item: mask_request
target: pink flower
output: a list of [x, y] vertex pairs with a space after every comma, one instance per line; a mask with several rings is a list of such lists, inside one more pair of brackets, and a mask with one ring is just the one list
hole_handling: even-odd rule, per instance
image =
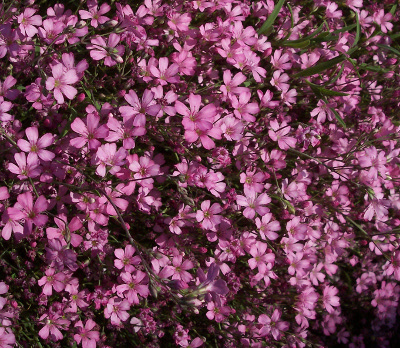
[[113, 297], [108, 300], [108, 302], [106, 307], [104, 310], [104, 314], [106, 319], [111, 318], [111, 324], [114, 325], [120, 325], [122, 321], [126, 321], [129, 317], [129, 315], [127, 311], [130, 309], [130, 305], [128, 301], [127, 300], [123, 300], [117, 297]]
[[239, 99], [233, 95], [230, 97], [232, 105], [234, 109], [234, 115], [239, 119], [243, 119], [248, 122], [252, 122], [256, 121], [256, 117], [254, 115], [260, 111], [259, 107], [257, 103], [248, 103], [251, 97], [251, 93], [247, 91], [239, 94]]
[[272, 253], [266, 253], [268, 244], [260, 242], [255, 242], [257, 243], [253, 244], [250, 250], [250, 254], [254, 257], [250, 259], [249, 258], [248, 263], [250, 268], [253, 269], [257, 267], [258, 267], [258, 271], [263, 274], [267, 272], [268, 269], [267, 266], [268, 263], [273, 263], [275, 260], [275, 255]]
[[237, 87], [241, 84], [245, 81], [246, 81], [246, 76], [244, 75], [240, 72], [235, 75], [232, 80], [232, 74], [230, 70], [225, 70], [223, 74], [223, 79], [224, 83], [225, 84], [220, 87], [221, 92], [226, 96], [230, 95], [231, 94], [240, 94], [249, 91], [249, 89], [245, 87]]
[[88, 0], [87, 5], [89, 9], [89, 11], [83, 10], [79, 10], [79, 13], [82, 19], [91, 19], [91, 25], [96, 28], [97, 28], [99, 24], [101, 24], [105, 23], [110, 19], [107, 17], [102, 15], [110, 11], [111, 7], [106, 3], [103, 3], [100, 8], [99, 10], [97, 4], [98, 6], [97, 0]]
[[208, 130], [212, 129], [214, 120], [217, 113], [216, 108], [214, 104], [209, 104], [200, 109], [201, 105], [201, 95], [195, 95], [191, 93], [188, 98], [190, 109], [180, 101], [176, 101], [175, 104], [176, 112], [184, 116], [182, 122], [184, 128], [192, 130], [196, 128], [203, 130]]
[[46, 339], [50, 336], [52, 341], [57, 341], [63, 339], [63, 335], [59, 329], [67, 330], [65, 329], [70, 325], [70, 321], [66, 319], [63, 319], [61, 315], [56, 313], [51, 313], [47, 314], [43, 314], [38, 320], [43, 321], [45, 319], [45, 325], [38, 333], [42, 339]]
[[114, 261], [114, 266], [119, 269], [125, 268], [124, 269], [125, 271], [131, 273], [135, 270], [134, 266], [139, 264], [141, 260], [139, 256], [133, 256], [135, 252], [136, 251], [134, 247], [130, 245], [125, 246], [125, 250], [121, 249], [116, 249], [113, 254], [117, 257]]
[[266, 239], [273, 240], [277, 239], [280, 236], [274, 231], [278, 231], [282, 228], [280, 228], [280, 224], [279, 222], [275, 220], [271, 221], [272, 215], [271, 213], [268, 213], [263, 216], [261, 221], [258, 217], [255, 220], [256, 225], [258, 229], [262, 239]]
[[[129, 89], [129, 93], [124, 96], [125, 100], [131, 105], [129, 106], [121, 106], [119, 110], [124, 119], [124, 123], [128, 126], [132, 126], [137, 127], [144, 128], [146, 124], [146, 114], [153, 116], [157, 115], [161, 108], [154, 99], [154, 93], [146, 89], [140, 101], [135, 91]], [[145, 130], [141, 133], [145, 134]]]
[[258, 322], [264, 326], [261, 328], [259, 333], [262, 338], [270, 333], [276, 341], [280, 338], [280, 332], [282, 331], [286, 331], [289, 327], [289, 323], [284, 321], [280, 321], [281, 313], [279, 309], [275, 309], [270, 319], [266, 314], [259, 315], [261, 316], [258, 318]]
[[0, 348], [11, 348], [15, 346], [15, 342], [16, 342], [14, 334], [9, 329], [2, 327], [0, 327]]
[[0, 121], [6, 122], [14, 119], [14, 116], [10, 114], [8, 114], [8, 110], [9, 112], [13, 106], [14, 105], [10, 102], [6, 101], [1, 101], [0, 99]]
[[31, 8], [26, 8], [23, 13], [18, 16], [17, 17], [18, 23], [20, 23], [19, 28], [20, 29], [22, 34], [27, 36], [28, 37], [33, 37], [38, 31], [37, 27], [35, 26], [40, 26], [42, 23], [42, 19], [40, 15], [35, 15], [33, 14], [37, 11], [35, 9]]
[[391, 13], [386, 13], [385, 15], [384, 9], [381, 9], [377, 12], [375, 12], [374, 17], [374, 21], [379, 25], [380, 25], [381, 30], [383, 33], [387, 33], [387, 32], [392, 30], [393, 26], [393, 24], [389, 22], [393, 19], [393, 17]]
[[77, 328], [78, 332], [78, 333], [74, 335], [74, 338], [77, 343], [78, 344], [82, 342], [82, 347], [85, 348], [95, 348], [96, 346], [96, 342], [100, 340], [100, 335], [99, 331], [94, 331], [93, 329], [96, 325], [96, 324], [92, 319], [88, 319], [86, 322], [85, 326], [83, 326], [83, 322], [81, 320], [79, 321], [75, 324], [75, 328]]
[[212, 229], [216, 227], [216, 225], [220, 224], [222, 220], [222, 219], [221, 215], [217, 215], [217, 214], [222, 212], [222, 208], [219, 203], [214, 203], [210, 208], [210, 202], [211, 201], [207, 200], [202, 202], [201, 206], [201, 210], [198, 210], [196, 214], [196, 220], [201, 223], [202, 227], [206, 229]]
[[243, 214], [246, 218], [253, 219], [256, 213], [262, 216], [269, 212], [268, 208], [263, 206], [271, 202], [270, 197], [265, 193], [260, 194], [262, 195], [257, 195], [257, 193], [253, 191], [249, 191], [251, 192], [247, 192], [246, 196], [238, 195], [237, 198], [237, 203], [239, 206], [246, 207]]
[[52, 289], [54, 288], [55, 291], [59, 292], [63, 290], [64, 290], [65, 286], [64, 279], [65, 281], [66, 275], [62, 272], [54, 273], [56, 272], [55, 268], [50, 268], [45, 271], [46, 275], [42, 277], [42, 278], [38, 280], [38, 285], [43, 287], [42, 293], [45, 295], [50, 296], [52, 295]]
[[117, 45], [120, 41], [120, 35], [113, 33], [111, 33], [108, 38], [107, 43], [102, 37], [98, 36], [92, 39], [91, 40], [91, 45], [86, 46], [90, 51], [90, 56], [95, 60], [102, 60], [104, 57], [104, 65], [110, 67], [115, 65], [118, 63], [123, 63], [123, 59], [122, 57], [125, 51], [124, 45]]
[[158, 65], [158, 69], [157, 67], [153, 65], [149, 68], [152, 75], [157, 78], [157, 80], [163, 87], [163, 85], [167, 85], [167, 83], [175, 83], [179, 82], [179, 75], [177, 75], [179, 71], [179, 66], [175, 63], [172, 64], [168, 67], [169, 62], [167, 57], [160, 57]]
[[138, 294], [143, 297], [146, 298], [150, 293], [148, 284], [149, 280], [147, 274], [138, 270], [133, 273], [133, 274], [126, 272], [121, 273], [121, 279], [124, 283], [124, 284], [116, 286], [116, 291], [119, 296], [124, 297], [128, 300], [129, 304], [139, 304], [139, 299]]
[[125, 159], [127, 155], [127, 151], [123, 148], [119, 148], [117, 152], [117, 146], [114, 142], [110, 144], [105, 144], [99, 147], [97, 151], [96, 156], [94, 159], [94, 163], [98, 164], [96, 171], [97, 174], [103, 177], [106, 175], [106, 169], [110, 174], [114, 174], [118, 172], [121, 168], [121, 166], [125, 163]]
[[187, 283], [193, 278], [192, 276], [187, 270], [191, 269], [194, 267], [193, 262], [189, 260], [184, 260], [183, 262], [183, 256], [179, 255], [174, 257], [172, 261], [172, 266], [166, 266], [158, 275], [162, 278], [168, 278], [172, 276], [172, 280], [173, 279], [181, 280]]
[[342, 12], [341, 10], [337, 10], [338, 6], [337, 4], [333, 2], [329, 2], [326, 6], [326, 17], [332, 19], [339, 18], [342, 16]]
[[49, 133], [45, 134], [39, 139], [38, 131], [37, 127], [28, 127], [25, 131], [28, 141], [23, 139], [19, 139], [17, 143], [18, 146], [22, 151], [32, 153], [36, 153], [41, 160], [46, 161], [52, 161], [55, 156], [55, 154], [49, 151], [43, 149], [53, 144], [54, 139], [53, 135]]
[[54, 90], [54, 97], [59, 105], [64, 103], [64, 99], [63, 95], [65, 95], [68, 99], [72, 100], [77, 93], [77, 89], [69, 85], [76, 83], [79, 79], [74, 68], [67, 71], [64, 70], [64, 66], [61, 62], [52, 67], [52, 71], [53, 77], [49, 77], [46, 82], [46, 90]]
[[291, 128], [284, 120], [281, 125], [279, 124], [277, 120], [273, 120], [269, 122], [272, 129], [268, 132], [269, 137], [274, 141], [277, 141], [278, 143], [279, 148], [283, 150], [288, 150], [289, 148], [293, 148], [296, 144], [296, 138], [291, 137], [287, 136], [286, 135], [290, 132]]
[[29, 153], [27, 157], [26, 157], [25, 153], [16, 153], [14, 156], [17, 165], [10, 163], [8, 166], [8, 170], [13, 173], [18, 175], [18, 179], [22, 180], [29, 178], [35, 178], [41, 174], [41, 170], [39, 167], [39, 163], [38, 156], [34, 153]]
[[70, 144], [75, 147], [81, 148], [88, 143], [89, 150], [96, 150], [101, 144], [98, 138], [106, 138], [109, 132], [108, 127], [105, 125], [98, 126], [101, 117], [97, 114], [89, 113], [86, 121], [87, 125], [78, 117], [73, 121], [71, 125], [71, 129], [82, 136], [70, 140]]
[[26, 192], [21, 194], [17, 198], [17, 203], [12, 207], [8, 208], [8, 213], [11, 219], [18, 220], [25, 219], [24, 232], [29, 235], [32, 230], [32, 225], [34, 224], [37, 226], [41, 227], [45, 225], [48, 219], [46, 215], [39, 214], [47, 209], [48, 203], [44, 196], [39, 196], [33, 205], [33, 198], [31, 192]]
[[335, 312], [333, 307], [338, 307], [340, 304], [340, 298], [336, 295], [338, 294], [338, 290], [336, 287], [332, 286], [326, 286], [323, 292], [323, 297], [322, 299], [324, 308], [328, 311], [326, 312], [331, 313]]

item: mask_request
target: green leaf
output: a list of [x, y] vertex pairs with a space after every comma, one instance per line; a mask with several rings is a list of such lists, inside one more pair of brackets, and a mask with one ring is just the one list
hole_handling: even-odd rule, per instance
[[346, 32], [348, 32], [356, 27], [357, 25], [358, 24], [354, 23], [350, 25], [334, 31], [333, 30], [332, 34], [336, 34]]
[[378, 47], [389, 50], [390, 51], [400, 57], [400, 51], [390, 46], [385, 45], [381, 44], [377, 44]]
[[282, 43], [281, 45], [285, 47], [298, 48], [305, 48], [309, 46], [310, 44], [310, 40], [307, 40], [299, 42], [295, 42], [287, 41]]
[[333, 113], [334, 113], [335, 117], [340, 125], [345, 129], [347, 128], [347, 127], [343, 119], [338, 113], [335, 109], [331, 108], [330, 108]]
[[397, 4], [394, 4], [389, 12], [393, 15], [391, 16], [394, 16], [397, 8]]
[[314, 93], [318, 94], [322, 96], [348, 96], [349, 94], [337, 91], [326, 89], [318, 85], [312, 83], [308, 81], [305, 82], [311, 87], [311, 88], [314, 92]]
[[351, 11], [355, 14], [356, 20], [356, 34], [355, 39], [353, 43], [352, 47], [355, 47], [359, 41], [360, 37], [361, 29], [359, 21], [359, 17], [357, 12], [355, 12]]
[[[317, 35], [323, 30], [325, 23], [322, 23], [313, 33], [303, 38], [295, 40], [285, 40], [283, 43], [283, 44], [288, 43], [298, 43], [306, 41], [311, 39]], [[329, 35], [329, 32], [326, 32], [327, 35]], [[292, 46], [287, 45], [290, 47]]]
[[345, 56], [341, 54], [341, 55], [324, 62], [322, 62], [314, 66], [305, 69], [294, 75], [295, 78], [300, 77], [306, 77], [314, 75], [329, 69], [335, 66], [345, 60]]
[[279, 0], [271, 14], [267, 19], [262, 26], [258, 31], [258, 34], [264, 34], [268, 32], [272, 27], [272, 26], [280, 11], [286, 1], [287, 0]]

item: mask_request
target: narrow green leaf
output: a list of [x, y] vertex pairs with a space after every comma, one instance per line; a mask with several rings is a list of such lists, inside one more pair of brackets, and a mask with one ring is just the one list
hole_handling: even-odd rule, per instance
[[278, 15], [286, 0], [279, 0], [271, 14], [267, 19], [262, 26], [258, 31], [258, 34], [264, 34], [268, 32], [269, 31]]
[[336, 57], [324, 62], [322, 62], [314, 66], [305, 69], [294, 75], [295, 79], [297, 77], [306, 77], [314, 75], [324, 71], [331, 68], [345, 60], [345, 56], [344, 55], [340, 55]]
[[[298, 43], [306, 41], [311, 39], [317, 35], [323, 30], [325, 23], [322, 23], [314, 32], [307, 36], [303, 38], [295, 40], [287, 40], [283, 42], [285, 43], [289, 43], [287, 42], [294, 43]], [[327, 32], [327, 36], [329, 33], [330, 32]]]
[[356, 27], [357, 25], [358, 24], [354, 23], [350, 25], [342, 28], [340, 29], [338, 29], [332, 32], [332, 34], [337, 34], [339, 33], [348, 32]]
[[334, 108], [330, 108], [333, 113], [334, 113], [335, 117], [340, 125], [345, 129], [347, 128], [347, 127], [343, 119]]
[[394, 4], [389, 12], [394, 16], [397, 8], [397, 4]]
[[353, 43], [352, 47], [355, 47], [359, 41], [360, 37], [361, 29], [359, 19], [358, 13], [356, 12], [352, 12], [355, 14], [356, 20], [356, 34], [355, 39]]
[[328, 35], [322, 35], [326, 33], [322, 33], [322, 34], [312, 40], [314, 42], [324, 42], [331, 41], [339, 39], [339, 36], [335, 35], [329, 35], [329, 32]]
[[377, 46], [381, 48], [386, 49], [399, 56], [400, 58], [400, 51], [390, 46], [385, 45], [381, 44], [377, 44]]
[[390, 37], [393, 41], [394, 40], [400, 37], [400, 32], [398, 33], [397, 33], [390, 35]]
[[348, 96], [348, 94], [346, 93], [341, 92], [332, 90], [326, 89], [318, 85], [312, 83], [308, 81], [305, 82], [311, 87], [311, 89], [315, 92], [313, 93], [319, 94], [323, 96]]
[[282, 43], [281, 45], [285, 47], [298, 48], [305, 48], [309, 46], [310, 44], [310, 40], [304, 40], [306, 41], [297, 42], [293, 42], [287, 41]]

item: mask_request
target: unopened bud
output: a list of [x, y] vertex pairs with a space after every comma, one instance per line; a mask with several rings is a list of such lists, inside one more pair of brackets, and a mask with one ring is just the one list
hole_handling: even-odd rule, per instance
[[82, 20], [78, 22], [75, 27], [78, 29], [81, 29], [85, 27], [86, 26], [86, 22]]

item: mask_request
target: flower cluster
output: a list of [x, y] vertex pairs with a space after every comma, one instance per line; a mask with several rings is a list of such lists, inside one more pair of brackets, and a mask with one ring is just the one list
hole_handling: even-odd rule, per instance
[[33, 0], [0, 5], [0, 146], [1, 156], [0, 217], [1, 274], [0, 285], [0, 347], [170, 347], [193, 347], [207, 346], [242, 347], [372, 346], [389, 347], [398, 344], [400, 282], [400, 148], [398, 111], [400, 91], [399, 39], [400, 11], [395, 1], [326, 1], [146, 0], [142, 3], [86, 0], [65, 5], [53, 1]]

